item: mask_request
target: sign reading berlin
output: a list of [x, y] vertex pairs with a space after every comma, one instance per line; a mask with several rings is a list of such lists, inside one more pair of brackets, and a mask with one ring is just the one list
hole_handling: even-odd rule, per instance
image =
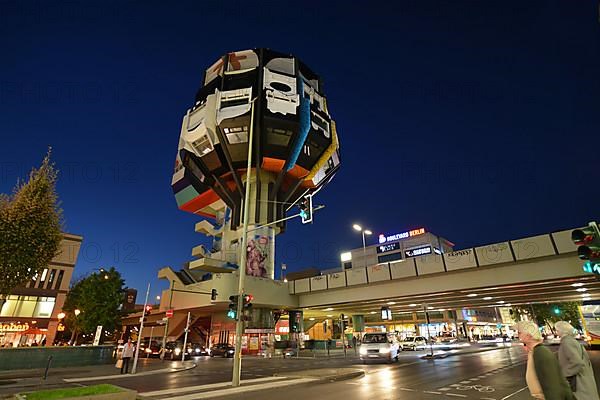
[[424, 228], [420, 228], [418, 229], [412, 230], [392, 235], [387, 236], [383, 234], [379, 234], [379, 242], [380, 244], [407, 238], [417, 236], [425, 233], [425, 229]]

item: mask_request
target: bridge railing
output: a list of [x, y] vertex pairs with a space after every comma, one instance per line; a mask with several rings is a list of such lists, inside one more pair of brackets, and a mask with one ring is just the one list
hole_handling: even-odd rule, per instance
[[416, 277], [429, 274], [450, 272], [458, 270], [498, 265], [542, 257], [552, 256], [575, 252], [576, 247], [571, 240], [572, 229], [483, 246], [454, 251], [440, 255], [435, 254], [410, 258], [391, 262], [372, 265], [365, 268], [355, 268], [334, 273], [296, 280], [288, 282], [290, 294], [298, 294], [392, 280], [406, 278]]

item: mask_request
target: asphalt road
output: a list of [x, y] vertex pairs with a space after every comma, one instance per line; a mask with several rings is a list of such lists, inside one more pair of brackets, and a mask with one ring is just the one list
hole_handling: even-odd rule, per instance
[[[516, 400], [531, 399], [525, 381], [526, 355], [522, 347], [516, 346], [510, 348], [433, 360], [405, 360], [393, 365], [380, 364], [360, 365], [366, 372], [365, 377], [330, 383], [297, 385], [279, 389], [264, 390], [259, 393], [233, 395], [219, 398], [226, 400], [259, 398], [263, 400], [305, 400], [309, 399], [344, 400], [372, 399], [385, 400], [400, 399], [453, 400]], [[600, 383], [600, 351], [590, 352], [596, 375], [596, 380]]]

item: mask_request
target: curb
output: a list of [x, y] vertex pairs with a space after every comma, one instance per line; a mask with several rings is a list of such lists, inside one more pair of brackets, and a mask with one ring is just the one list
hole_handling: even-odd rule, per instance
[[197, 364], [192, 363], [187, 366], [185, 366], [178, 368], [166, 368], [142, 372], [134, 374], [120, 374], [100, 376], [83, 377], [73, 378], [62, 378], [62, 381], [69, 383], [105, 380], [120, 379], [132, 378], [142, 376], [154, 375], [158, 374], [167, 373], [174, 373], [187, 371], [197, 367]]

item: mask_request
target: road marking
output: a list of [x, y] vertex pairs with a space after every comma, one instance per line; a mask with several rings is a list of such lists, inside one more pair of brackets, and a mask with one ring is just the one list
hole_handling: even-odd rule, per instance
[[186, 395], [174, 397], [170, 397], [169, 400], [195, 400], [211, 398], [256, 391], [267, 389], [277, 388], [318, 381], [316, 378], [302, 378], [290, 380], [286, 377], [286, 381], [273, 382], [246, 386], [235, 387], [219, 390], [200, 393], [194, 393]]
[[417, 391], [415, 389], [405, 388], [398, 388], [398, 390], [409, 391], [413, 392]]
[[[157, 396], [161, 396], [168, 395], [176, 393], [182, 393], [205, 390], [228, 387], [231, 386], [231, 381], [223, 382], [210, 384], [191, 386], [168, 389], [140, 393], [140, 396], [146, 397]], [[241, 383], [242, 385], [246, 385], [254, 383], [259, 383], [275, 381], [286, 379], [286, 377], [264, 377], [266, 378], [246, 379], [242, 380]]]
[[522, 391], [528, 388], [527, 386], [526, 386], [521, 389], [502, 398], [501, 400], [505, 400]]
[[463, 398], [468, 396], [460, 394], [449, 393], [445, 393], [446, 396], [462, 397], [463, 397]]
[[453, 388], [446, 387], [438, 389], [440, 391], [448, 391], [452, 389]]
[[480, 398], [480, 400], [497, 400], [495, 398], [491, 398], [483, 397], [484, 398]]
[[423, 391], [423, 393], [434, 394], [440, 395], [442, 394], [441, 392], [433, 391]]

